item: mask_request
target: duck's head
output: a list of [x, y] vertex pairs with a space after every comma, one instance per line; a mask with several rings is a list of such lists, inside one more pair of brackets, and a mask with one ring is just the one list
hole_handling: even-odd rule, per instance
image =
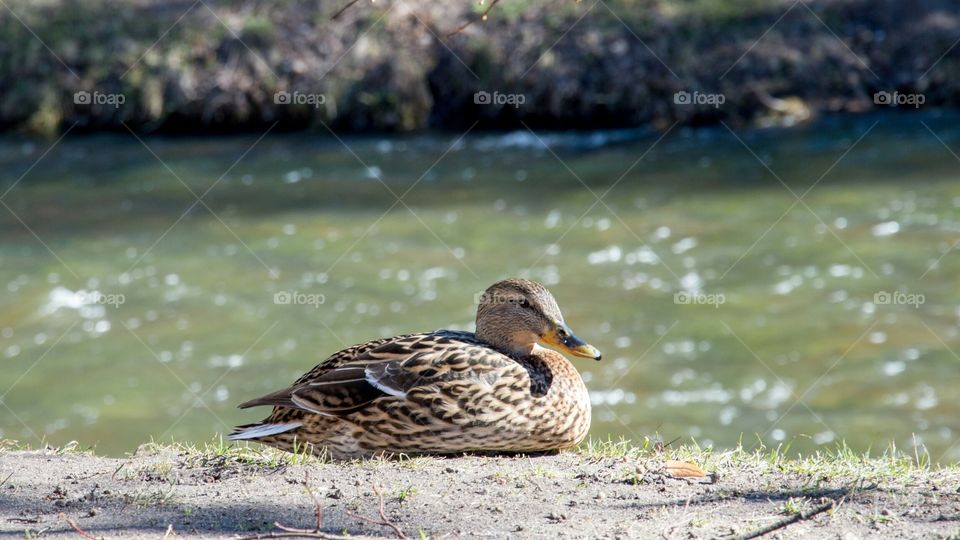
[[511, 278], [494, 283], [480, 296], [476, 321], [476, 336], [503, 351], [523, 355], [531, 353], [538, 342], [544, 343], [560, 351], [576, 356], [601, 360], [601, 353], [597, 349], [578, 338], [566, 324], [554, 298], [544, 286], [536, 282], [518, 278]]

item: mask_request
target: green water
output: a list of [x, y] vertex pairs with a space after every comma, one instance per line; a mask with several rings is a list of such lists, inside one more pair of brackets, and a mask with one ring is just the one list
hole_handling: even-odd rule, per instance
[[[441, 328], [472, 328], [475, 295], [497, 279], [519, 274], [548, 284], [574, 330], [604, 352], [604, 362], [577, 360], [594, 400], [594, 436], [679, 438], [717, 446], [790, 443], [794, 452], [845, 442], [860, 450], [923, 445], [941, 462], [960, 459], [960, 395], [957, 391], [960, 252], [951, 250], [960, 239], [960, 163], [936, 137], [960, 153], [960, 132], [955, 114], [925, 114], [829, 119], [803, 128], [740, 133], [749, 150], [726, 129], [672, 131], [657, 144], [658, 135], [616, 134], [604, 145], [604, 134], [550, 135], [548, 152], [529, 134], [471, 134], [455, 145], [457, 134], [402, 138], [346, 138], [355, 156], [333, 137], [280, 134], [211, 138], [144, 138], [149, 150], [130, 135], [69, 137], [48, 151], [51, 142], [0, 138], [0, 179], [5, 190], [24, 174], [0, 205], [0, 438], [61, 444], [74, 440], [108, 454], [121, 454], [150, 439], [205, 441], [235, 424], [258, 420], [265, 411], [235, 409], [237, 403], [285, 385], [328, 354], [344, 346], [382, 336]], [[297, 291], [306, 305], [274, 303], [276, 292]], [[889, 303], [873, 302], [883, 293], [901, 293]]]

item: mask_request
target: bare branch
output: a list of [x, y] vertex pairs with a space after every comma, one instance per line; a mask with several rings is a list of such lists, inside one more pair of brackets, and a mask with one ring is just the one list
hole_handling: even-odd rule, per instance
[[83, 537], [89, 540], [98, 540], [95, 536], [82, 529], [79, 525], [65, 514], [61, 512], [59, 516], [67, 522], [73, 530]]
[[[370, 537], [360, 536], [345, 536], [326, 533], [321, 531], [323, 520], [323, 508], [319, 499], [311, 488], [309, 480], [309, 471], [306, 470], [304, 484], [307, 492], [313, 500], [315, 508], [315, 515], [316, 521], [314, 529], [304, 529], [288, 526], [275, 521], [274, 525], [280, 532], [263, 533], [245, 537], [237, 540], [257, 540], [275, 538], [315, 538], [325, 540], [363, 540]], [[378, 497], [380, 521], [347, 512], [350, 516], [373, 524], [392, 528], [399, 539], [404, 540], [408, 539], [401, 530], [386, 517], [384, 504], [384, 498], [378, 486], [374, 485], [374, 490]]]
[[733, 537], [733, 540], [748, 540], [760, 537], [783, 528], [797, 522], [809, 519], [821, 513], [834, 508], [838, 503], [832, 499], [824, 499], [821, 504], [807, 511], [795, 513], [789, 516], [768, 525], [755, 529], [749, 531], [741, 535]]
[[381, 486], [374, 484], [373, 488], [378, 498], [379, 503], [378, 510], [380, 518], [380, 521], [350, 512], [347, 512], [350, 516], [372, 524], [389, 527], [394, 531], [398, 539], [405, 540], [408, 538], [398, 526], [387, 518], [385, 511], [385, 504], [384, 497], [381, 490]]
[[360, 0], [351, 0], [334, 14], [331, 18], [331, 20], [337, 20], [342, 14], [359, 1]]
[[471, 25], [478, 20], [483, 21], [487, 21], [488, 15], [494, 7], [500, 0], [491, 0], [490, 4], [478, 18], [479, 19], [473, 19], [468, 21], [452, 32], [446, 35], [448, 38], [452, 37], [462, 32]]

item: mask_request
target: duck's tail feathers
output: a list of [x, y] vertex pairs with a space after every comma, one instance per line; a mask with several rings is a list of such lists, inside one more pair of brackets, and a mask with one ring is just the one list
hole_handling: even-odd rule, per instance
[[232, 433], [228, 435], [228, 440], [249, 440], [262, 438], [284, 433], [302, 426], [302, 422], [292, 422], [290, 423], [259, 423], [237, 426]]
[[238, 408], [243, 409], [260, 406], [282, 406], [290, 408], [297, 408], [292, 399], [292, 388], [287, 388], [245, 402], [239, 405]]

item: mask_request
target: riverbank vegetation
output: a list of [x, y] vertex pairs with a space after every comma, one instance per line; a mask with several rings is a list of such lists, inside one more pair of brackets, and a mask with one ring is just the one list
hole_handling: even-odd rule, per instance
[[874, 102], [876, 93], [922, 96], [922, 106], [952, 106], [960, 102], [960, 18], [953, 2], [936, 0], [920, 4], [883, 0], [827, 0], [761, 2], [754, 0], [606, 0], [594, 3], [560, 0], [544, 3], [508, 0], [497, 3], [484, 22], [475, 19], [486, 7], [470, 2], [358, 2], [333, 19], [343, 4], [290, 0], [90, 2], [9, 0], [0, 18], [0, 129], [52, 134], [69, 129], [178, 132], [309, 129], [347, 131], [409, 131], [431, 129], [598, 128], [711, 124], [791, 124], [828, 111], [862, 111], [889, 105]]

